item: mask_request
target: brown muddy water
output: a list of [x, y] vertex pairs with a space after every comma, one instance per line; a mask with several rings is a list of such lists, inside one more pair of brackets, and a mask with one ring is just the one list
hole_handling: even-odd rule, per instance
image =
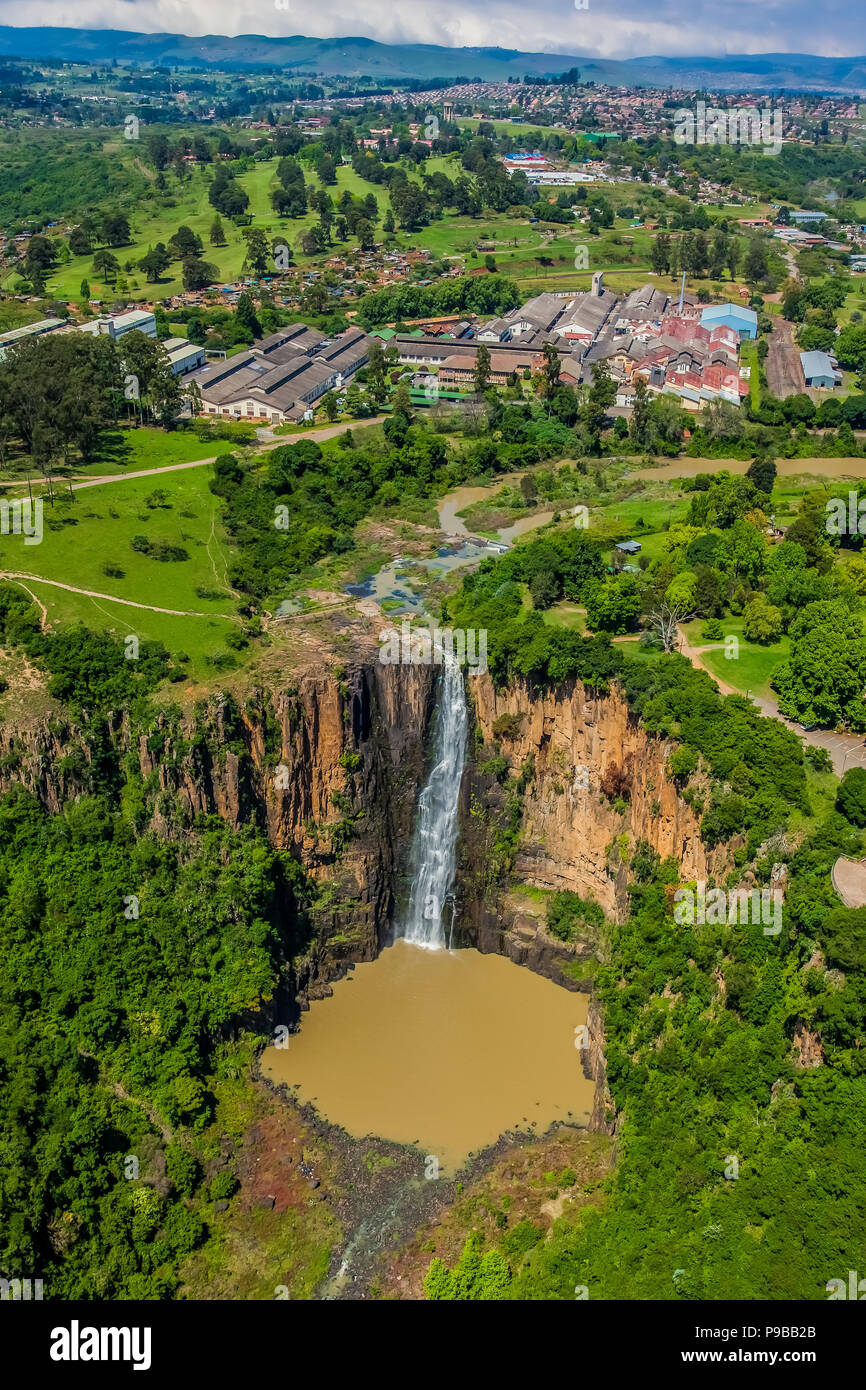
[[425, 1155], [435, 1156], [441, 1173], [454, 1173], [471, 1154], [492, 1144], [507, 1131], [542, 1134], [555, 1122], [587, 1124], [593, 1105], [593, 1083], [584, 1077], [578, 1046], [587, 1011], [587, 995], [567, 991], [500, 956], [482, 954], [473, 949], [429, 951], [398, 941], [372, 962], [360, 964], [334, 985], [332, 997], [312, 1003], [285, 1049], [270, 1047], [261, 1058], [262, 1071], [273, 1083], [294, 1086], [300, 1103], [311, 1103], [325, 1118], [356, 1137], [375, 1136], [420, 1147]]
[[[776, 459], [777, 473], [780, 477], [798, 476], [841, 478], [866, 476], [866, 459], [848, 457], [822, 458], [812, 458]], [[733, 459], [694, 459], [682, 458], [677, 461], [654, 468], [636, 468], [631, 471], [631, 476], [649, 481], [665, 481], [725, 470], [735, 474], [745, 474], [752, 461]]]

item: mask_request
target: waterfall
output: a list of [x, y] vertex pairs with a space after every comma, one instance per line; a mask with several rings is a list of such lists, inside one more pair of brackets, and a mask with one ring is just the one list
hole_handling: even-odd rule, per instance
[[464, 763], [467, 735], [467, 711], [462, 672], [454, 657], [445, 654], [434, 744], [434, 764], [419, 799], [418, 817], [412, 855], [413, 881], [409, 902], [400, 934], [408, 942], [434, 951], [446, 945], [442, 917], [448, 898], [452, 897], [451, 938], [456, 911], [452, 892], [455, 872], [458, 825], [458, 798]]

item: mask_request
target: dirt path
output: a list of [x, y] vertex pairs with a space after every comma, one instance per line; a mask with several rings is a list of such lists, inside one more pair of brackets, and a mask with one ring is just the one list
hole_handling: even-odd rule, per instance
[[[214, 463], [218, 455], [161, 467], [85, 478], [72, 482], [67, 478], [52, 477], [49, 481], [56, 486], [76, 490], [135, 478], [156, 477], [175, 472], [200, 467]], [[387, 417], [377, 416], [366, 420], [347, 422], [322, 428], [315, 431], [301, 431], [275, 438], [259, 446], [259, 453], [307, 439], [317, 442], [335, 437], [352, 430], [363, 428], [381, 423]], [[0, 487], [17, 487], [26, 485], [26, 479], [0, 480]]]
[[769, 339], [769, 349], [766, 361], [767, 380], [771, 391], [779, 399], [805, 391], [799, 356], [799, 351], [793, 339], [793, 332], [791, 324], [783, 318], [775, 318], [773, 324], [773, 329]]
[[[26, 580], [47, 585], [94, 599], [101, 599], [109, 602], [140, 609], [176, 616], [195, 616], [221, 618], [230, 622], [234, 621], [233, 616], [215, 613], [210, 614], [191, 610], [177, 610], [138, 602], [52, 580], [28, 573], [0, 571], [0, 579], [9, 580]], [[40, 602], [40, 606], [47, 617], [47, 611]], [[22, 583], [21, 588], [27, 588]]]
[[[824, 748], [830, 756], [834, 772], [840, 776], [849, 768], [855, 766], [866, 767], [866, 741], [863, 737], [819, 729], [805, 731], [801, 726], [781, 715], [776, 701], [770, 697], [753, 695], [749, 697], [765, 716], [777, 719], [800, 738], [804, 744]], [[702, 660], [702, 653], [707, 647], [696, 648], [690, 645], [682, 628], [679, 628], [680, 644], [678, 650], [697, 667], [707, 672], [725, 695], [743, 695], [742, 691], [721, 680]]]
[[173, 1142], [173, 1134], [167, 1123], [145, 1099], [129, 1093], [120, 1082], [106, 1082], [116, 1096], [125, 1102], [136, 1106], [144, 1112], [152, 1125], [160, 1134], [164, 1142], [167, 1146]]

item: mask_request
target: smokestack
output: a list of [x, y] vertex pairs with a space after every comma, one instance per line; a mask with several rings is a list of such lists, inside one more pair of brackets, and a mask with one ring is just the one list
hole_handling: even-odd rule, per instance
[[678, 312], [681, 316], [683, 310], [685, 286], [686, 282], [686, 272], [683, 270], [680, 295], [679, 301]]
[[593, 274], [592, 279], [592, 294], [597, 297], [602, 295], [603, 291], [603, 272], [600, 271]]

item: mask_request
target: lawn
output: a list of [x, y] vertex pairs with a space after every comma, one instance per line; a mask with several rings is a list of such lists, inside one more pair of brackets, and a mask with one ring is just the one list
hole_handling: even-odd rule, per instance
[[567, 601], [563, 601], [554, 605], [543, 612], [543, 620], [546, 625], [560, 627], [576, 631], [581, 634], [586, 630], [586, 616], [585, 609]]
[[730, 618], [722, 620], [725, 636], [736, 636], [739, 644], [736, 656], [726, 654], [724, 643], [707, 645], [700, 635], [704, 619], [687, 625], [686, 630], [690, 644], [705, 648], [700, 652], [700, 659], [717, 679], [745, 694], [775, 699], [770, 680], [774, 672], [790, 653], [791, 643], [787, 636], [783, 636], [776, 642], [764, 646], [747, 641], [743, 635], [742, 619]]
[[[51, 622], [73, 623], [80, 620], [93, 627], [112, 630], [118, 635], [161, 640], [173, 654], [181, 650], [189, 655], [191, 677], [207, 673], [208, 657], [225, 650], [224, 636], [241, 622], [236, 613], [237, 598], [230, 592], [226, 575], [227, 553], [218, 500], [209, 491], [210, 468], [172, 474], [169, 487], [157, 491], [157, 479], [134, 479], [60, 497], [54, 508], [46, 507], [43, 543], [25, 547], [19, 537], [4, 537], [0, 543], [0, 567], [36, 577], [26, 583], [46, 606]], [[161, 561], [131, 548], [132, 537], [141, 535], [182, 548], [189, 558], [178, 561]], [[116, 598], [205, 616], [173, 616], [115, 603]], [[96, 592], [96, 598], [69, 592], [39, 582], [40, 577]], [[122, 574], [106, 574], [106, 567], [121, 570]], [[204, 598], [198, 588], [218, 595]]]
[[[68, 471], [59, 461], [52, 468], [54, 477], [92, 477], [110, 475], [121, 472], [165, 468], [176, 464], [214, 457], [238, 448], [238, 443], [228, 440], [200, 441], [192, 430], [180, 429], [170, 432], [157, 428], [138, 428], [130, 424], [121, 424], [117, 429], [106, 432], [93, 458], [85, 464], [75, 462]], [[0, 471], [1, 479], [24, 479], [38, 474], [28, 454], [10, 452], [5, 465]]]
[[[49, 292], [60, 298], [79, 301], [81, 280], [89, 281], [92, 297], [112, 301], [118, 295], [132, 299], [164, 298], [182, 292], [178, 262], [173, 262], [167, 279], [148, 285], [143, 272], [134, 267], [150, 246], [159, 241], [167, 243], [180, 225], [187, 225], [202, 239], [205, 259], [215, 264], [219, 270], [218, 283], [233, 281], [240, 275], [247, 247], [240, 230], [227, 217], [222, 220], [228, 244], [224, 247], [211, 246], [208, 234], [216, 212], [208, 200], [210, 181], [205, 172], [196, 166], [181, 184], [171, 179], [169, 197], [161, 203], [146, 201], [131, 217], [133, 242], [114, 251], [123, 268], [130, 262], [133, 269], [122, 270], [116, 286], [105, 283], [93, 272], [91, 255], [70, 258], [68, 262], [59, 266], [49, 281]], [[300, 252], [300, 233], [317, 223], [319, 215], [310, 211], [298, 219], [280, 219], [271, 208], [270, 193], [277, 185], [277, 159], [262, 161], [237, 178], [249, 195], [253, 226], [263, 229], [269, 239], [281, 234], [292, 248], [296, 262], [304, 265], [313, 259]], [[337, 168], [337, 184], [328, 188], [336, 203], [344, 189], [362, 197], [374, 191], [383, 217], [390, 205], [387, 193], [360, 179], [348, 165]], [[316, 176], [305, 167], [306, 184], [321, 187]]]
[[200, 441], [193, 431], [179, 430], [168, 432], [161, 429], [137, 428], [129, 426], [107, 435], [97, 457], [76, 471], [76, 476], [99, 476], [119, 470], [133, 472], [144, 469], [159, 468], [218, 456], [238, 448], [237, 443], [230, 440]]

